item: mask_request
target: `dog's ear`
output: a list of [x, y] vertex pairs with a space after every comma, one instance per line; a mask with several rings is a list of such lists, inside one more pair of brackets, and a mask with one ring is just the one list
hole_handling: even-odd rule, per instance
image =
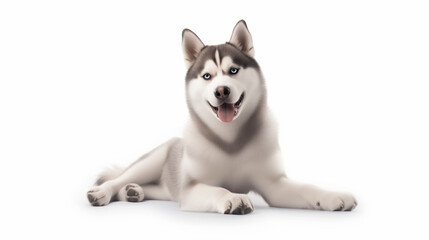
[[190, 30], [188, 29], [184, 29], [182, 33], [182, 46], [184, 57], [186, 67], [188, 68], [193, 64], [197, 57], [200, 52], [204, 46], [203, 42], [201, 41], [197, 35]]
[[251, 35], [244, 20], [240, 20], [236, 25], [234, 28], [231, 38], [229, 42], [245, 53], [252, 57], [254, 57], [254, 53], [253, 42]]

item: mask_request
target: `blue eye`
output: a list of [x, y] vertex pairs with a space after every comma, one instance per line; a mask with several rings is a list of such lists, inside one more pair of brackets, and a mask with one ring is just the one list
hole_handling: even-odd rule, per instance
[[211, 75], [209, 73], [205, 73], [203, 76], [204, 79], [206, 80], [210, 80], [211, 79]]
[[232, 67], [231, 69], [230, 67], [230, 73], [233, 74], [237, 74], [239, 70], [240, 69], [236, 68]]

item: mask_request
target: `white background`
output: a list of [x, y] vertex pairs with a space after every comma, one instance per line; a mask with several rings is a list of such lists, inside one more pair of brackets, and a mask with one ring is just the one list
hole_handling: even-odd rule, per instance
[[[429, 9], [426, 1], [301, 1], [272, 3], [268, 1], [213, 1], [208, 3], [198, 1], [1, 1], [0, 6], [0, 139], [1, 239], [59, 239], [226, 239], [237, 237], [248, 239], [407, 239], [428, 239], [427, 223], [429, 198], [428, 189], [429, 127]], [[184, 66], [181, 49], [181, 30], [188, 27], [196, 32], [206, 44], [219, 44], [228, 40], [235, 22], [245, 19], [253, 36], [256, 56], [264, 72], [269, 95], [269, 103], [280, 124], [280, 139], [288, 175], [294, 179], [319, 185], [327, 188], [353, 192], [360, 203], [356, 211], [344, 213], [267, 208], [261, 199], [254, 196], [257, 207], [254, 213], [244, 216], [225, 216], [218, 214], [183, 212], [173, 202], [114, 203], [106, 207], [94, 208], [86, 201], [86, 192], [101, 169], [114, 164], [125, 166], [147, 151], [173, 136], [180, 136], [182, 126], [188, 117], [184, 96]]]

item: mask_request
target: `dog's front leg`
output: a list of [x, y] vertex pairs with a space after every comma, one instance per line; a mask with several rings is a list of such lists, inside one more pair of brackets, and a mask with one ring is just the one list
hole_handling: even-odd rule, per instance
[[193, 211], [216, 212], [226, 214], [246, 214], [252, 212], [254, 208], [248, 196], [244, 194], [233, 193], [222, 187], [217, 187], [199, 183], [195, 183], [193, 184], [189, 184], [183, 189], [179, 203], [182, 210]]
[[319, 188], [311, 185], [294, 182], [283, 176], [271, 181], [263, 181], [263, 183], [259, 185], [258, 191], [271, 207], [291, 208], [314, 209], [336, 211], [348, 211], [352, 210], [356, 207], [357, 203], [355, 199], [351, 194], [338, 192], [328, 191]]

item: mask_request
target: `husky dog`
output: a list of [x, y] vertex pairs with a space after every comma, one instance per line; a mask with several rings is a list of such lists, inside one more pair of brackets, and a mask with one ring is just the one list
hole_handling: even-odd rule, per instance
[[173, 138], [146, 154], [124, 170], [111, 170], [101, 174], [95, 185], [87, 194], [89, 202], [94, 206], [103, 206], [114, 200], [137, 202], [147, 199], [170, 200], [178, 202], [181, 210], [215, 212], [226, 214], [248, 214], [255, 209], [246, 193], [253, 191], [261, 195], [268, 204], [273, 207], [347, 211], [354, 209], [357, 204], [355, 198], [350, 194], [323, 190], [314, 186], [294, 182], [287, 178], [281, 166], [282, 160], [278, 142], [276, 125], [267, 107], [266, 91], [263, 76], [254, 56], [253, 42], [245, 21], [241, 20], [236, 24], [229, 42], [214, 46], [206, 46], [190, 29], [184, 29], [182, 35], [182, 44], [187, 72], [185, 80], [187, 103], [191, 117], [184, 130], [183, 139]]

